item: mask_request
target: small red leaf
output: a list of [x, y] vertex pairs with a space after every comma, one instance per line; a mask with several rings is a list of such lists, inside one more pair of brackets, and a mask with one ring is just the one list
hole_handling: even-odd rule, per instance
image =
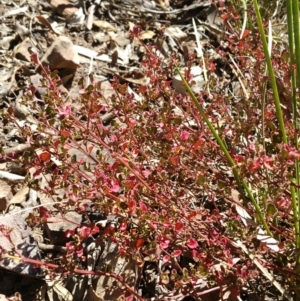
[[164, 263], [171, 261], [170, 260], [170, 256], [169, 255], [165, 255], [162, 260]]
[[164, 86], [165, 88], [170, 86], [172, 82], [170, 79], [169, 81], [165, 81]]
[[122, 231], [126, 231], [127, 229], [127, 223], [126, 222], [122, 222], [121, 224], [120, 222], [120, 227], [118, 228]]
[[234, 160], [237, 164], [238, 163], [244, 162], [245, 158], [245, 157], [241, 155], [237, 155], [235, 157], [234, 155]]
[[59, 140], [56, 140], [53, 142], [53, 146], [56, 148], [59, 146], [60, 142]]
[[182, 231], [184, 226], [182, 222], [176, 222], [175, 226], [175, 230], [178, 234], [179, 233]]
[[99, 229], [97, 226], [94, 226], [91, 230], [91, 234], [94, 235], [98, 233], [99, 233], [100, 230]]
[[242, 36], [242, 39], [246, 38], [251, 32], [250, 30], [245, 29]]
[[198, 244], [196, 240], [192, 238], [190, 238], [187, 243], [187, 245], [190, 249], [194, 249], [198, 247]]
[[180, 256], [182, 253], [182, 251], [180, 250], [174, 250], [173, 252], [173, 256], [176, 257]]
[[139, 203], [139, 207], [143, 212], [147, 212], [148, 210], [147, 206], [145, 204], [145, 202], [144, 204], [141, 200]]
[[188, 134], [190, 133], [186, 131], [182, 131], [180, 137], [180, 138], [182, 142], [188, 140], [190, 134]]
[[134, 26], [131, 32], [132, 36], [136, 37], [140, 37], [139, 36], [141, 32], [141, 27], [136, 25], [137, 26]]
[[134, 214], [136, 211], [136, 201], [132, 200], [128, 202], [129, 212], [130, 214]]
[[144, 95], [146, 92], [148, 88], [146, 87], [148, 86], [140, 86], [139, 88], [139, 92]]
[[248, 165], [248, 169], [249, 171], [253, 171], [257, 170], [261, 168], [261, 162], [260, 158], [258, 159], [257, 159], [252, 162]]
[[193, 250], [192, 253], [193, 260], [197, 262], [201, 259], [201, 254], [195, 250]]
[[33, 52], [30, 57], [31, 61], [36, 64], [39, 65], [40, 63], [40, 62], [37, 52]]
[[59, 110], [59, 115], [63, 116], [68, 115], [70, 114], [71, 110], [71, 105], [67, 105], [63, 110]]
[[129, 209], [130, 208], [135, 208], [136, 206], [136, 201], [134, 200], [132, 200], [128, 202]]
[[71, 230], [66, 230], [65, 232], [65, 236], [68, 238], [73, 237], [75, 234], [75, 229]]
[[118, 181], [114, 179], [111, 181], [112, 186], [111, 189], [112, 192], [114, 192], [118, 193], [120, 190], [120, 186]]
[[62, 130], [61, 129], [60, 134], [63, 138], [67, 138], [70, 137], [70, 132], [68, 131]]
[[176, 166], [179, 164], [179, 156], [174, 157], [170, 158], [171, 163]]
[[295, 151], [290, 151], [289, 153], [289, 157], [293, 158], [300, 159], [300, 153], [299, 153]]
[[170, 239], [163, 237], [160, 239], [160, 247], [163, 249], [167, 249], [169, 246], [171, 241], [170, 240]]
[[203, 140], [201, 139], [199, 139], [194, 143], [193, 147], [196, 151], [202, 144], [203, 146]]
[[148, 169], [144, 170], [143, 169], [142, 173], [145, 178], [149, 178], [148, 177], [151, 173], [152, 172]]
[[46, 162], [50, 160], [51, 156], [51, 155], [50, 153], [45, 151], [46, 152], [42, 152], [39, 156], [39, 158], [42, 162]]
[[285, 199], [281, 198], [283, 199], [280, 199], [277, 203], [278, 208], [282, 209], [286, 209], [285, 210], [290, 206], [291, 202], [290, 200], [286, 198]]
[[136, 242], [136, 246], [138, 249], [142, 247], [144, 244], [144, 240], [140, 238], [141, 239], [137, 239]]
[[112, 170], [116, 170], [119, 166], [119, 162], [115, 161], [111, 167]]
[[149, 224], [150, 228], [154, 229], [152, 230], [157, 230], [157, 226], [154, 222], [150, 221]]

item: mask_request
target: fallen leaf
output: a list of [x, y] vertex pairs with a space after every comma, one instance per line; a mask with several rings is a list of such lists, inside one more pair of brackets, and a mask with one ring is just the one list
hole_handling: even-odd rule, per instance
[[148, 30], [146, 31], [142, 31], [140, 34], [139, 38], [143, 40], [148, 39], [152, 39], [155, 35], [156, 34], [152, 31]]
[[165, 35], [169, 36], [174, 39], [182, 40], [186, 38], [187, 36], [187, 34], [181, 30], [178, 26], [171, 26], [167, 28], [166, 27], [165, 34]]
[[88, 300], [89, 301], [102, 301], [103, 299], [98, 296], [97, 295], [94, 290], [92, 286], [88, 286], [90, 287], [88, 288], [86, 298], [85, 296], [84, 301]]
[[10, 200], [8, 206], [12, 205], [13, 204], [19, 204], [23, 203], [26, 199], [27, 196], [29, 192], [29, 187], [27, 186], [23, 186]]
[[280, 252], [278, 251], [280, 250], [278, 244], [279, 242], [275, 239], [271, 237], [264, 231], [260, 228], [259, 229], [258, 234], [256, 238], [261, 241], [261, 242], [266, 244], [266, 246], [276, 252]]
[[245, 209], [237, 204], [235, 204], [235, 207], [237, 212], [240, 216], [242, 221], [245, 226], [248, 226], [248, 224], [253, 224], [253, 221], [251, 217]]
[[49, 19], [41, 15], [37, 16], [36, 17], [37, 21], [48, 28], [54, 32], [55, 34], [59, 35], [61, 34], [60, 31], [56, 29], [57, 23], [58, 22], [50, 22]]
[[116, 31], [116, 29], [113, 25], [108, 22], [104, 20], [94, 20], [93, 23], [94, 25], [103, 30], [107, 30]]
[[9, 185], [8, 181], [7, 181], [0, 179], [0, 188], [1, 186], [0, 193], [0, 211], [2, 211], [6, 209], [8, 205], [8, 199], [12, 196], [11, 185]]
[[28, 8], [28, 6], [23, 6], [25, 7], [19, 7], [11, 10], [7, 12], [3, 15], [4, 19], [6, 17], [16, 16], [14, 15], [19, 15], [19, 14], [27, 12]]
[[61, 284], [59, 283], [55, 283], [53, 287], [53, 289], [58, 296], [58, 299], [61, 301], [73, 301], [73, 297], [69, 291]]

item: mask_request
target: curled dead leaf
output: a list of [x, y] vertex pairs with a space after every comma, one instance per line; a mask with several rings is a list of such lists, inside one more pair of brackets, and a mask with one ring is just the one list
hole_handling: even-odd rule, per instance
[[143, 40], [148, 39], [152, 39], [155, 35], [155, 33], [153, 31], [149, 30], [145, 31], [142, 31], [140, 34], [139, 38]]
[[41, 24], [45, 26], [51, 30], [53, 32], [58, 35], [60, 35], [61, 34], [59, 30], [56, 29], [57, 22], [50, 22], [49, 19], [41, 15], [37, 16], [36, 17], [36, 18], [40, 24]]
[[113, 25], [108, 22], [104, 20], [94, 20], [93, 23], [94, 25], [103, 30], [117, 31], [116, 30], [116, 29]]

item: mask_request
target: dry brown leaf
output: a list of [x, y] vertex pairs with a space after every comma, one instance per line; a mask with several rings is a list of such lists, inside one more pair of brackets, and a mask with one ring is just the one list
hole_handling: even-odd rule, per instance
[[134, 70], [125, 74], [121, 74], [123, 75], [119, 77], [126, 81], [132, 83], [142, 85], [147, 85], [147, 79], [143, 73], [138, 70]]
[[27, 196], [29, 192], [29, 187], [27, 186], [23, 186], [10, 200], [8, 206], [12, 205], [13, 204], [19, 204], [23, 203], [26, 199]]
[[111, 65], [113, 68], [116, 64], [118, 59], [118, 51], [116, 50], [112, 53], [111, 57], [112, 59]]
[[111, 59], [107, 54], [97, 55], [97, 52], [93, 50], [77, 45], [73, 45], [74, 50], [80, 55], [102, 61], [106, 62], [111, 63]]
[[143, 40], [147, 39], [151, 39], [156, 35], [153, 31], [149, 30], [145, 31], [142, 31], [140, 34], [139, 38]]
[[15, 26], [15, 30], [21, 38], [23, 40], [28, 34], [29, 36], [29, 29], [26, 27], [22, 25], [17, 21], [16, 20]]
[[0, 163], [0, 170], [7, 170], [8, 166], [8, 163]]
[[116, 29], [113, 25], [108, 22], [104, 20], [95, 20], [94, 19], [93, 24], [102, 30], [107, 30], [116, 31]]
[[73, 45], [73, 47], [78, 54], [91, 58], [93, 57], [93, 58], [97, 56], [97, 52], [88, 48], [78, 45]]
[[240, 215], [242, 221], [245, 226], [248, 226], [248, 224], [253, 224], [253, 221], [251, 217], [245, 209], [237, 204], [235, 204], [235, 208], [238, 214], [239, 215]]
[[55, 283], [53, 287], [54, 292], [58, 295], [58, 299], [61, 301], [73, 301], [73, 296], [71, 294], [63, 285], [58, 282], [59, 283]]
[[8, 200], [12, 195], [11, 185], [8, 184], [8, 181], [2, 180], [0, 180], [0, 188], [1, 186], [0, 193], [0, 211], [2, 211], [6, 209], [7, 208]]
[[101, 43], [107, 42], [109, 39], [109, 35], [107, 33], [101, 32], [99, 32], [93, 35], [93, 40], [98, 42]]
[[166, 27], [165, 34], [166, 35], [167, 35], [174, 39], [180, 40], [180, 41], [185, 39], [187, 36], [187, 34], [181, 30], [178, 26], [171, 26], [167, 28]]
[[15, 36], [10, 36], [6, 37], [3, 37], [0, 41], [0, 47], [5, 50], [8, 50], [10, 48], [10, 44], [15, 38]]
[[9, 17], [21, 14], [22, 13], [26, 13], [28, 9], [28, 6], [23, 6], [25, 7], [21, 7], [13, 9], [7, 12], [3, 15], [4, 19], [6, 17]]
[[129, 21], [128, 24], [130, 32], [131, 31], [132, 31], [135, 25], [134, 23]]
[[261, 241], [261, 242], [266, 244], [266, 246], [276, 252], [279, 252], [280, 250], [278, 244], [279, 242], [275, 239], [271, 237], [264, 231], [263, 231], [260, 227], [256, 238]]
[[88, 286], [90, 287], [88, 288], [86, 296], [85, 295], [84, 301], [100, 301], [104, 300], [100, 298], [95, 292], [92, 286]]
[[124, 66], [127, 66], [129, 63], [129, 58], [132, 59], [132, 53], [133, 53], [132, 49], [132, 45], [130, 44], [129, 44], [123, 49], [118, 48], [118, 58], [120, 59], [120, 63]]
[[67, 19], [68, 18], [69, 18], [77, 12], [78, 12], [79, 9], [76, 7], [70, 2], [66, 0], [51, 0], [50, 3], [51, 6], [54, 11], [59, 15]]
[[[123, 47], [127, 46], [130, 42], [130, 40], [127, 35], [121, 32], [116, 34], [112, 32], [111, 32], [109, 33], [108, 34], [109, 38], [117, 43], [118, 46]], [[105, 36], [107, 36], [106, 34]]]
[[60, 35], [61, 33], [55, 28], [57, 24], [57, 22], [52, 22], [52, 23], [45, 17], [41, 15], [37, 16], [36, 17], [37, 21], [48, 28], [54, 32], [55, 34]]
[[239, 191], [235, 189], [231, 189], [231, 196], [234, 201], [234, 202], [239, 203], [240, 201], [240, 195]]

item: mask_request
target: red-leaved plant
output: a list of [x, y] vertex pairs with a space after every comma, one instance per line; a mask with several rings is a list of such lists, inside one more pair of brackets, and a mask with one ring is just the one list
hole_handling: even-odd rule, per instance
[[[211, 286], [228, 286], [235, 297], [248, 279], [257, 275], [256, 267], [244, 255], [235, 242], [236, 237], [252, 248], [256, 237], [255, 212], [250, 203], [240, 202], [239, 188], [233, 175], [232, 170], [205, 122], [191, 101], [190, 96], [177, 93], [171, 84], [179, 58], [174, 54], [166, 65], [158, 54], [156, 47], [144, 45], [146, 52], [142, 64], [148, 84], [129, 88], [128, 84], [120, 82], [116, 76], [111, 82], [115, 94], [107, 99], [101, 89], [101, 83], [96, 82], [90, 76], [91, 84], [85, 88], [81, 82], [79, 97], [72, 103], [66, 103], [58, 87], [60, 82], [59, 77], [42, 66], [44, 77], [43, 86], [49, 90], [43, 100], [36, 99], [34, 86], [29, 87], [26, 97], [37, 112], [38, 128], [17, 126], [25, 142], [32, 144], [32, 151], [15, 159], [29, 169], [28, 180], [31, 187], [41, 191], [53, 200], [54, 207], [63, 213], [74, 207], [80, 214], [87, 215], [86, 208], [91, 207], [105, 215], [114, 215], [117, 220], [117, 225], [105, 227], [93, 222], [78, 226], [77, 230], [65, 232], [69, 240], [64, 264], [67, 270], [85, 273], [77, 268], [76, 264], [84, 265], [83, 243], [86, 238], [92, 236], [103, 242], [110, 240], [118, 245], [119, 256], [133, 258], [141, 269], [147, 261], [160, 264], [157, 281], [174, 296], [180, 293], [196, 297], [201, 295], [197, 285], [201, 279], [209, 280]], [[291, 204], [285, 186], [288, 180], [289, 159], [300, 154], [288, 146], [281, 144], [279, 135], [276, 130], [274, 105], [267, 103], [265, 114], [265, 124], [261, 124], [261, 107], [259, 103], [260, 88], [257, 84], [260, 69], [247, 69], [249, 61], [243, 56], [254, 42], [250, 34], [245, 40], [236, 41], [233, 35], [229, 50], [240, 52], [239, 66], [246, 69], [245, 73], [251, 92], [250, 98], [236, 98], [222, 91], [229, 84], [215, 76], [217, 64], [229, 65], [226, 51], [220, 48], [218, 59], [207, 59], [207, 64], [210, 68], [210, 94], [204, 91], [196, 95], [210, 120], [228, 147], [242, 178], [246, 179], [261, 201], [260, 205], [270, 226], [277, 231], [278, 235], [283, 233], [284, 225], [278, 225], [278, 218], [287, 216], [285, 209]], [[190, 54], [184, 76], [192, 88], [193, 84], [191, 69], [198, 61], [194, 54]], [[47, 222], [47, 215], [54, 214], [45, 209], [43, 214], [33, 213], [28, 217], [30, 223]], [[236, 211], [236, 206], [248, 212], [253, 219], [253, 223], [245, 227], [242, 218]], [[260, 254], [271, 252], [264, 244], [255, 245]], [[125, 285], [124, 290], [142, 300], [135, 290]], [[139, 28], [135, 27], [132, 33], [136, 39], [139, 34]], [[110, 275], [125, 284], [122, 276], [112, 274]], [[268, 212], [270, 204], [276, 207], [274, 212]], [[291, 238], [287, 232], [285, 238], [287, 246]], [[13, 110], [9, 110], [11, 120], [15, 120]], [[264, 138], [259, 134], [264, 126]], [[99, 271], [89, 272], [97, 276]], [[34, 62], [40, 64], [35, 55]], [[48, 263], [49, 268], [56, 265]], [[284, 242], [280, 246], [284, 251]]]

